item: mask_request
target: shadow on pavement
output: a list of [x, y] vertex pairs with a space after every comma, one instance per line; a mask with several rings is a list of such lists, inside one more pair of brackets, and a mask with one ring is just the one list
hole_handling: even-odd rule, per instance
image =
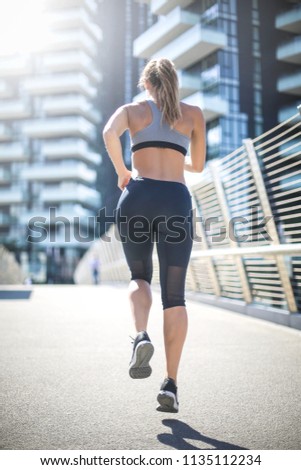
[[[219, 450], [248, 450], [248, 449], [226, 442], [217, 440], [204, 435], [187, 424], [176, 419], [163, 419], [162, 424], [171, 428], [172, 434], [166, 433], [158, 434], [157, 439], [158, 437], [159, 442], [179, 450], [204, 450], [208, 449]], [[191, 444], [184, 439], [199, 441], [197, 446]]]

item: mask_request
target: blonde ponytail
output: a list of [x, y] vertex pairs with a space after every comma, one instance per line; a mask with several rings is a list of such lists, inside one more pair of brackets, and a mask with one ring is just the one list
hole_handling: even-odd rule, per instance
[[164, 119], [172, 128], [178, 120], [182, 117], [180, 105], [178, 78], [174, 64], [168, 59], [164, 58], [153, 59], [147, 63], [142, 73], [138, 84], [143, 87], [148, 80], [155, 92], [158, 103]]

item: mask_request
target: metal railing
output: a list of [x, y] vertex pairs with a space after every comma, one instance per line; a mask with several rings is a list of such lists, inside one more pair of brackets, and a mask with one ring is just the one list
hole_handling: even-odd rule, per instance
[[[255, 139], [245, 139], [241, 147], [223, 158], [210, 161], [196, 183], [190, 185], [190, 191], [193, 197], [195, 221], [195, 239], [187, 279], [187, 290], [205, 294], [213, 299], [224, 298], [243, 302], [244, 304], [279, 310], [285, 314], [301, 312], [301, 118], [299, 105], [297, 114]], [[110, 243], [100, 240], [94, 247], [97, 251], [102, 262], [102, 280], [121, 281], [128, 280], [129, 276], [119, 241], [111, 229], [108, 235], [111, 239]], [[78, 268], [75, 278], [77, 282], [87, 281], [84, 258]], [[154, 283], [159, 281], [157, 257], [154, 255]]]
[[202, 231], [203, 245], [196, 243], [192, 254], [191, 269], [197, 283], [197, 289], [201, 292], [208, 292], [216, 296], [221, 296], [281, 309], [285, 312], [301, 312], [301, 232], [301, 125], [300, 112], [289, 119], [257, 138], [245, 140], [240, 148], [226, 157], [209, 162], [200, 182], [190, 188], [194, 198], [197, 211], [202, 217]]

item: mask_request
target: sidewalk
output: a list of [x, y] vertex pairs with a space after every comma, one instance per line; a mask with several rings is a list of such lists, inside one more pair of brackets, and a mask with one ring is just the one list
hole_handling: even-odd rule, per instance
[[0, 449], [262, 449], [301, 449], [301, 331], [296, 330], [188, 300], [189, 320], [189, 332], [183, 356], [179, 381], [180, 413], [171, 415], [156, 412], [156, 397], [164, 372], [164, 356], [160, 297], [155, 293], [149, 328], [149, 334], [155, 346], [155, 354], [152, 361], [153, 375], [145, 380], [131, 380], [127, 372], [132, 348], [130, 337], [133, 332], [125, 288], [121, 286], [34, 286], [30, 300], [0, 300], [0, 375], [1, 411]]

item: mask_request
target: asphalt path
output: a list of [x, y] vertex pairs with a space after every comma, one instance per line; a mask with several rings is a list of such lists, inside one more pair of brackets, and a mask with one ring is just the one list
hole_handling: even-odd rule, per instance
[[189, 312], [189, 331], [182, 359], [179, 380], [180, 411], [178, 415], [156, 412], [156, 397], [165, 372], [160, 295], [155, 292], [148, 331], [155, 347], [152, 363], [153, 373], [148, 379], [134, 380], [129, 377], [128, 369], [132, 348], [130, 336], [133, 332], [125, 286], [34, 286], [30, 300], [0, 300], [0, 449], [84, 449], [162, 449], [224, 449], [301, 449], [301, 331], [246, 316], [190, 300], [187, 304]]

